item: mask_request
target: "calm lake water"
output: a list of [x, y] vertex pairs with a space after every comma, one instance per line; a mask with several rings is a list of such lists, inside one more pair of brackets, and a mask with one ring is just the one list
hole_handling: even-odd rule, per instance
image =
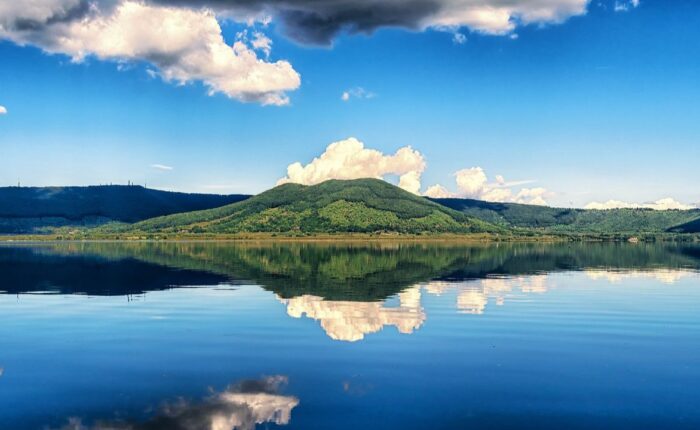
[[333, 245], [324, 244], [62, 243], [0, 247], [0, 429], [228, 430], [237, 429], [699, 429], [700, 420], [700, 245], [586, 244], [469, 246], [392, 243]]

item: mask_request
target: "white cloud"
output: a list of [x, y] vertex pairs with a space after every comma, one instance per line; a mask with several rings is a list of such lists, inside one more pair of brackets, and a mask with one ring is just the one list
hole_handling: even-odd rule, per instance
[[440, 185], [433, 185], [428, 187], [424, 193], [425, 196], [433, 198], [449, 198], [456, 196], [444, 187]]
[[533, 181], [527, 181], [507, 182], [503, 176], [497, 175], [494, 182], [490, 182], [484, 170], [480, 166], [459, 170], [454, 174], [457, 187], [459, 191], [455, 193], [449, 191], [441, 185], [433, 185], [426, 190], [424, 195], [434, 198], [459, 197], [476, 199], [494, 202], [507, 202], [538, 205], [547, 205], [546, 198], [553, 194], [544, 188], [518, 188]]
[[27, 2], [1, 2], [0, 7], [0, 39], [6, 39], [22, 45], [29, 44], [37, 46], [47, 52], [67, 55], [75, 62], [82, 62], [86, 57], [94, 56], [100, 59], [122, 62], [143, 60], [155, 66], [160, 77], [166, 81], [182, 84], [198, 81], [204, 83], [210, 94], [221, 93], [236, 100], [283, 106], [289, 102], [286, 92], [299, 88], [301, 78], [287, 61], [267, 62], [257, 57], [254, 48], [269, 53], [270, 41], [261, 35], [256, 35], [251, 47], [243, 41], [236, 41], [231, 47], [225, 43], [217, 18], [211, 10], [154, 5], [134, 0], [122, 0], [85, 2], [81, 0], [31, 0]]
[[516, 29], [517, 25], [557, 23], [561, 23], [570, 17], [585, 14], [589, 0], [514, 0], [510, 1], [488, 0], [442, 0], [437, 12], [424, 21], [425, 25], [431, 27], [450, 27], [454, 28], [465, 27], [478, 32], [496, 35], [505, 35], [510, 34]]
[[[434, 29], [452, 32], [455, 43], [465, 43], [467, 30], [480, 33], [516, 37], [517, 26], [533, 24], [555, 24], [586, 13], [589, 0], [358, 0], [351, 2], [344, 0], [249, 0], [240, 2], [231, 0], [0, 0], [0, 40], [9, 40], [20, 45], [34, 45], [50, 53], [67, 55], [76, 63], [90, 57], [122, 63], [150, 62], [149, 74], [155, 73], [166, 81], [178, 84], [202, 82], [211, 94], [220, 93], [237, 100], [272, 105], [289, 104], [288, 93], [300, 87], [300, 76], [288, 61], [269, 61], [273, 42], [264, 34], [255, 30], [250, 39], [238, 40], [230, 47], [223, 38], [219, 20], [231, 20], [251, 26], [266, 25], [273, 21], [277, 21], [288, 36], [304, 43], [329, 44], [341, 32], [366, 33], [387, 26], [419, 30]], [[622, 8], [637, 7], [640, 0], [616, 0]], [[353, 97], [370, 98], [372, 92], [359, 96], [348, 90], [340, 97], [346, 101]]]
[[363, 99], [370, 99], [376, 97], [376, 94], [370, 91], [368, 91], [361, 87], [356, 87], [347, 90], [343, 92], [341, 96], [341, 100], [347, 102], [352, 98]]
[[684, 204], [670, 197], [658, 200], [654, 202], [646, 203], [633, 203], [616, 200], [610, 200], [606, 202], [591, 202], [584, 207], [587, 209], [604, 210], [626, 208], [641, 208], [657, 210], [685, 210], [696, 209], [698, 206]]
[[171, 166], [164, 165], [162, 164], [152, 164], [150, 167], [157, 170], [164, 171], [172, 171], [174, 168]]
[[455, 32], [453, 35], [453, 43], [460, 45], [464, 44], [467, 42], [467, 38], [464, 34], [459, 32]]
[[270, 39], [264, 34], [260, 32], [255, 32], [251, 41], [251, 45], [254, 49], [259, 50], [265, 53], [266, 57], [269, 57], [271, 53], [272, 43], [271, 39]]
[[6, 115], [8, 112], [6, 108], [7, 107], [2, 106], [1, 104], [0, 106], [0, 115]]
[[625, 12], [638, 7], [640, 4], [640, 0], [616, 0], [614, 4], [614, 10], [617, 12]]
[[279, 180], [276, 184], [291, 183], [297, 183], [307, 185], [317, 184], [330, 179], [348, 179], [371, 178], [383, 179], [387, 174], [399, 175], [399, 187], [416, 194], [420, 192], [420, 179], [426, 165], [423, 155], [409, 146], [402, 147], [392, 155], [386, 155], [379, 151], [365, 148], [363, 143], [355, 138], [349, 138], [330, 144], [323, 153], [305, 166], [298, 162], [289, 165], [287, 169], [287, 176]]
[[[339, 179], [344, 180], [366, 178], [384, 179], [388, 175], [399, 175], [398, 186], [415, 194], [420, 194], [422, 175], [427, 165], [423, 155], [409, 146], [403, 147], [393, 154], [385, 154], [376, 150], [366, 148], [361, 141], [353, 137], [330, 144], [322, 154], [304, 166], [300, 161], [287, 166], [287, 176], [279, 180], [276, 184], [295, 183], [307, 185], [317, 184], [330, 179]], [[434, 198], [465, 197], [497, 202], [511, 202], [529, 204], [546, 205], [546, 199], [553, 194], [544, 188], [521, 188], [532, 181], [507, 182], [502, 176], [496, 176], [496, 182], [489, 182], [484, 170], [480, 166], [467, 169], [462, 169], [454, 174], [458, 192], [454, 193], [440, 185], [434, 185], [427, 188], [423, 195]]]

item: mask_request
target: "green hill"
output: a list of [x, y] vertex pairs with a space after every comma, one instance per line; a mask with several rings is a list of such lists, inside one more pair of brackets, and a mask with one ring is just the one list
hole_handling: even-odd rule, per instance
[[497, 203], [468, 199], [431, 199], [435, 202], [468, 215], [500, 226], [533, 229], [550, 233], [592, 233], [613, 234], [656, 233], [669, 232], [688, 233], [700, 231], [700, 210], [672, 210], [660, 211], [649, 209], [627, 209], [593, 210], [549, 207], [509, 203]]
[[73, 226], [94, 226], [113, 221], [128, 222], [135, 222], [164, 215], [218, 207], [248, 198], [244, 195], [218, 195], [177, 193], [150, 189], [139, 186], [91, 186], [87, 187], [0, 187], [0, 233], [8, 233], [15, 234], [40, 232], [52, 227]]
[[373, 179], [359, 179], [346, 181], [332, 180], [311, 186], [288, 184], [279, 186], [241, 202], [214, 209], [160, 217], [128, 226], [112, 227], [111, 231], [155, 233], [201, 233], [224, 234], [247, 232], [288, 232], [315, 233], [390, 232], [416, 234], [425, 233], [462, 233], [497, 232], [505, 230], [412, 194], [384, 181]]

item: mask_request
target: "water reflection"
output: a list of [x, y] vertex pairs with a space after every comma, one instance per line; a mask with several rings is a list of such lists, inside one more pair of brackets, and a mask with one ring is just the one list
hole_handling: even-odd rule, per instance
[[463, 283], [438, 281], [429, 283], [424, 286], [426, 292], [437, 295], [441, 295], [449, 291], [457, 290], [457, 308], [461, 313], [479, 315], [484, 313], [490, 298], [494, 300], [496, 305], [501, 306], [505, 304], [506, 295], [516, 290], [526, 294], [541, 294], [547, 292], [552, 286], [552, 280], [546, 275], [534, 275], [530, 276], [498, 277]]
[[290, 422], [292, 409], [298, 405], [299, 401], [296, 397], [279, 394], [280, 387], [287, 382], [287, 377], [275, 376], [259, 380], [244, 381], [238, 384], [230, 386], [224, 390], [196, 403], [183, 400], [165, 404], [156, 415], [142, 422], [113, 421], [103, 420], [87, 425], [79, 418], [71, 418], [60, 430], [253, 430], [258, 424], [271, 423], [278, 425], [286, 425]]
[[[0, 247], [0, 287], [14, 296], [0, 295], [0, 374], [1, 428], [29, 430], [54, 427], [75, 430], [246, 429], [283, 426], [305, 428], [523, 428], [552, 429], [573, 428], [700, 428], [696, 400], [699, 396], [700, 321], [698, 317], [700, 246], [680, 244], [524, 244], [470, 245], [403, 243], [340, 244], [224, 243], [59, 243]], [[196, 401], [172, 401], [156, 411], [141, 408], [184, 393], [198, 393], [207, 383], [223, 388], [233, 375], [263, 375], [279, 372], [294, 378], [293, 392], [303, 403], [280, 388], [287, 378], [279, 377], [237, 384]], [[235, 283], [240, 288], [188, 288], [160, 291], [181, 286], [212, 286]], [[144, 292], [141, 300], [132, 303], [120, 296]], [[23, 292], [51, 291], [65, 295], [23, 295]]]
[[669, 285], [671, 285], [683, 279], [696, 275], [697, 271], [685, 270], [659, 269], [654, 270], [640, 271], [603, 270], [598, 269], [589, 269], [584, 271], [588, 277], [593, 280], [605, 280], [611, 283], [617, 283], [632, 279], [648, 279], [657, 281]]
[[[548, 273], [579, 269], [592, 279], [604, 279], [610, 282], [647, 278], [669, 284], [696, 273], [700, 265], [699, 247], [687, 245], [561, 244], [517, 244], [476, 246], [396, 243], [352, 244], [269, 243], [259, 244], [181, 243], [57, 243], [48, 245], [23, 247], [0, 247], [0, 272], [2, 276], [2, 290], [12, 293], [46, 291], [100, 295], [132, 294], [190, 285], [215, 285], [223, 283], [255, 283], [272, 292], [285, 305], [289, 317], [315, 319], [330, 338], [342, 341], [358, 341], [387, 327], [394, 327], [399, 333], [410, 334], [421, 327], [427, 319], [421, 300], [424, 293], [438, 295], [455, 290], [457, 310], [462, 314], [483, 315], [491, 301], [498, 306], [506, 303], [507, 296], [517, 290], [524, 294], [542, 294], [552, 287]], [[393, 297], [398, 297], [398, 305], [387, 303]]]
[[421, 304], [421, 289], [417, 287], [412, 287], [398, 294], [399, 306], [388, 307], [382, 302], [362, 302], [326, 300], [317, 296], [305, 295], [289, 299], [280, 299], [287, 307], [287, 314], [294, 318], [300, 318], [304, 316], [319, 321], [321, 326], [327, 335], [334, 340], [351, 341], [361, 340], [368, 334], [377, 332], [388, 326], [394, 326], [401, 334], [410, 334], [420, 327], [427, 318]]
[[[381, 301], [417, 284], [436, 281], [461, 282], [472, 280], [487, 280], [487, 289], [499, 288], [497, 278], [516, 278], [530, 284], [521, 286], [533, 292], [543, 289], [538, 275], [563, 271], [585, 271], [593, 276], [636, 272], [651, 273], [668, 278], [683, 272], [692, 273], [700, 269], [700, 246], [689, 244], [519, 244], [473, 245], [417, 243], [380, 243], [366, 244], [256, 243], [59, 243], [18, 247], [0, 246], [1, 290], [11, 293], [49, 290], [69, 294], [111, 295], [134, 294], [187, 285], [215, 285], [223, 283], [255, 283], [285, 299], [310, 296], [336, 301]], [[472, 308], [480, 308], [475, 296]], [[465, 304], [472, 300], [465, 296]]]
[[[305, 295], [289, 299], [278, 298], [287, 308], [288, 315], [294, 318], [306, 317], [320, 322], [321, 327], [331, 339], [352, 342], [364, 339], [366, 335], [378, 332], [387, 327], [394, 327], [401, 334], [411, 334], [422, 326], [427, 319], [422, 301], [425, 294], [440, 296], [453, 292], [456, 297], [455, 307], [460, 314], [481, 315], [485, 313], [490, 302], [499, 307], [505, 305], [507, 297], [516, 293], [527, 295], [544, 294], [556, 287], [554, 277], [544, 274], [529, 276], [495, 277], [471, 281], [433, 281], [416, 285], [405, 290], [397, 295], [398, 305], [390, 306], [391, 299], [375, 302], [340, 301], [326, 300], [317, 296]], [[613, 283], [625, 280], [648, 279], [670, 285], [684, 278], [697, 275], [696, 271], [661, 269], [646, 271], [619, 271], [585, 270], [586, 276], [594, 280], [603, 280]]]

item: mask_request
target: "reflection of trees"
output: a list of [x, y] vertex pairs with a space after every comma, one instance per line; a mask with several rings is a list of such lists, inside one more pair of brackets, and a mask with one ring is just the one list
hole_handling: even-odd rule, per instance
[[[89, 243], [55, 243], [32, 248], [33, 253], [60, 260], [60, 264], [71, 265], [71, 258], [98, 259], [105, 264], [123, 264], [125, 260], [178, 270], [174, 276], [194, 276], [197, 284], [215, 284], [223, 281], [236, 282], [252, 281], [284, 298], [290, 298], [307, 295], [340, 301], [372, 301], [381, 300], [415, 284], [434, 280], [459, 281], [497, 276], [523, 276], [566, 270], [616, 270], [697, 269], [700, 265], [700, 247], [691, 245], [659, 244], [609, 244], [601, 243], [463, 244], [428, 242], [312, 243], [239, 243], [147, 242]], [[148, 273], [145, 267], [129, 269], [134, 279], [124, 279], [123, 289], [140, 284], [150, 287], [138, 279], [141, 273]], [[3, 266], [3, 275], [11, 277], [16, 260]], [[37, 272], [48, 273], [58, 269], [38, 265]], [[176, 280], [166, 279], [161, 285], [184, 285]], [[4, 262], [6, 248], [0, 248], [0, 264]], [[90, 293], [99, 294], [99, 284]], [[63, 281], [70, 284], [68, 274]], [[81, 269], [73, 276], [80, 277]]]
[[163, 406], [157, 414], [144, 422], [120, 421], [98, 421], [91, 425], [84, 425], [81, 419], [72, 418], [61, 430], [253, 430], [257, 424], [270, 423], [285, 425], [289, 423], [292, 409], [300, 403], [296, 397], [278, 394], [280, 385], [286, 382], [286, 377], [277, 376], [254, 381], [246, 381], [229, 387], [224, 391], [214, 394], [200, 402], [196, 403], [183, 400]]
[[0, 247], [0, 290], [11, 293], [45, 291], [59, 292], [65, 294], [120, 295], [138, 294], [149, 291], [157, 291], [179, 286], [198, 285], [213, 285], [227, 281], [227, 277], [209, 272], [178, 269], [170, 266], [158, 265], [132, 258], [108, 259], [95, 254], [69, 253], [37, 252], [37, 248], [14, 248]]

